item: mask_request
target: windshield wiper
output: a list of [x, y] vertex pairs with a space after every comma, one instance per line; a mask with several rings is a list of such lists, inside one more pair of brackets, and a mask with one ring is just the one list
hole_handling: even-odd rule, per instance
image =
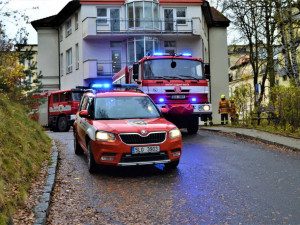
[[192, 79], [195, 79], [199, 81], [201, 79], [196, 78], [192, 76], [186, 75], [177, 75], [179, 76]]

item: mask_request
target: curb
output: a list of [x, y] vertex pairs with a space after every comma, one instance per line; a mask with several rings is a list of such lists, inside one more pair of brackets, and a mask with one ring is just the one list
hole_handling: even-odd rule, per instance
[[45, 225], [48, 217], [50, 204], [51, 194], [53, 190], [55, 182], [56, 176], [56, 171], [58, 163], [58, 150], [56, 146], [54, 141], [52, 141], [52, 148], [53, 152], [52, 156], [51, 163], [48, 167], [48, 177], [46, 181], [46, 183], [44, 187], [43, 193], [39, 201], [34, 210], [35, 220], [34, 225]]
[[233, 134], [237, 137], [240, 137], [253, 140], [257, 140], [264, 143], [273, 145], [286, 148], [295, 151], [300, 151], [300, 149], [299, 148], [295, 148], [291, 146], [286, 145], [271, 141], [266, 140], [261, 138], [255, 137], [249, 135], [241, 134], [240, 133], [224, 131], [215, 129], [211, 129], [201, 128], [203, 130], [212, 132], [221, 133]]

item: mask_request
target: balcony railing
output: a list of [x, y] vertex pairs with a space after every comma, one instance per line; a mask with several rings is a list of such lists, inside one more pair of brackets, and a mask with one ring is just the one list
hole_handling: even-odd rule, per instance
[[83, 20], [83, 36], [102, 34], [111, 33], [129, 34], [142, 33], [147, 33], [170, 34], [189, 34], [200, 35], [200, 19], [198, 18], [189, 19], [171, 20], [139, 20], [117, 19], [90, 18], [90, 17]]
[[106, 78], [110, 78], [115, 74], [121, 70], [122, 68], [126, 66], [126, 62], [119, 62], [107, 60], [96, 60], [92, 59], [94, 60], [87, 60], [83, 62], [84, 78], [84, 79], [93, 78], [101, 78], [99, 77]]

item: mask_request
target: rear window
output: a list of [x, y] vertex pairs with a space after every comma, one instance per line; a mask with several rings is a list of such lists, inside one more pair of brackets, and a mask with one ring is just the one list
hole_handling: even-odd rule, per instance
[[83, 92], [72, 92], [72, 99], [73, 101], [77, 101], [80, 102], [83, 95]]

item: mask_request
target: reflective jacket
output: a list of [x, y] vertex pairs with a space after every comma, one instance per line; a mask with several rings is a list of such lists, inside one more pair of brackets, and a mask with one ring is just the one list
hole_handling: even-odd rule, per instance
[[231, 102], [230, 105], [230, 117], [235, 117], [236, 115], [236, 107], [234, 102]]
[[219, 103], [219, 112], [222, 114], [227, 114], [231, 111], [228, 110], [230, 110], [229, 101], [227, 100], [220, 100]]

